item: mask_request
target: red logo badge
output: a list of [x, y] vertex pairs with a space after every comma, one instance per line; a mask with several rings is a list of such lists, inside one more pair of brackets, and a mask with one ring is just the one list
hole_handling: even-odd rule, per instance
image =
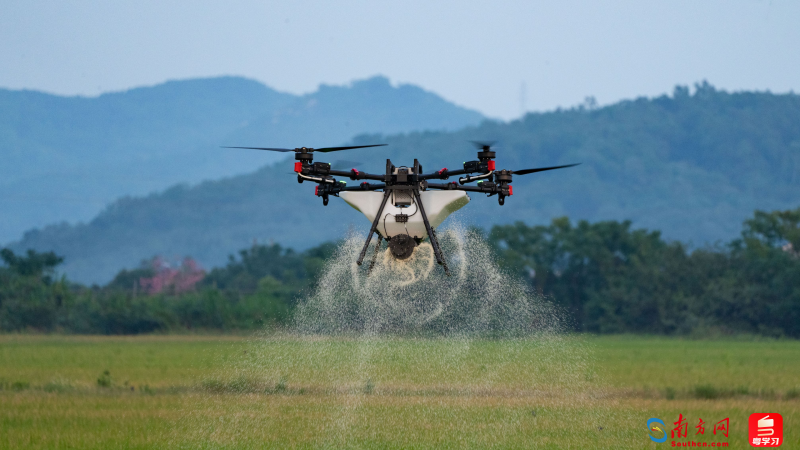
[[776, 413], [758, 413], [750, 415], [748, 424], [750, 445], [756, 447], [777, 447], [782, 445], [783, 441], [783, 420], [781, 415]]

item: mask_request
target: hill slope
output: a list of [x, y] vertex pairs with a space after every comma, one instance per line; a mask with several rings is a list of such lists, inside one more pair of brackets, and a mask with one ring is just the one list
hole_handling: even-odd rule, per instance
[[[482, 226], [522, 220], [532, 224], [549, 222], [553, 216], [568, 215], [575, 219], [632, 219], [635, 226], [663, 230], [666, 237], [701, 244], [736, 237], [742, 222], [755, 209], [784, 209], [797, 206], [800, 198], [800, 96], [763, 93], [726, 93], [702, 84], [693, 96], [684, 88], [677, 88], [673, 96], [626, 101], [596, 110], [578, 108], [525, 116], [522, 120], [507, 123], [487, 122], [455, 132], [419, 132], [389, 136], [360, 136], [356, 143], [387, 141], [390, 147], [350, 151], [346, 158], [371, 162], [362, 169], [380, 173], [388, 156], [398, 165], [410, 165], [417, 156], [427, 169], [449, 166], [474, 158], [474, 150], [465, 141], [472, 139], [499, 139], [498, 168], [517, 169], [582, 161], [579, 167], [513, 178], [514, 195], [500, 208], [495, 200], [472, 194], [473, 202], [456, 215], [456, 219]], [[65, 269], [70, 276], [83, 281], [106, 282], [117, 270], [158, 253], [170, 256], [192, 255], [208, 266], [223, 263], [227, 254], [258, 239], [301, 248], [341, 236], [352, 224], [366, 229], [368, 221], [337, 198], [325, 209], [308, 183], [297, 185], [290, 174], [291, 160], [249, 174], [187, 187], [181, 185], [147, 197], [121, 199], [87, 224], [53, 226], [29, 232], [12, 247], [51, 250], [66, 256]]]
[[30, 91], [0, 90], [0, 211], [4, 219], [0, 224], [0, 243], [19, 238], [24, 230], [60, 221], [89, 220], [115, 199], [125, 195], [144, 195], [181, 182], [193, 183], [248, 172], [261, 165], [279, 159], [281, 155], [219, 149], [221, 145], [321, 146], [342, 144], [356, 134], [367, 132], [401, 132], [426, 129], [453, 130], [484, 120], [479, 113], [461, 108], [417, 87], [405, 85], [393, 87], [386, 78], [376, 77], [346, 86], [321, 86], [317, 92], [302, 96], [281, 93], [254, 81], [236, 77], [173, 81], [155, 86], [102, 95], [94, 98], [63, 97]]

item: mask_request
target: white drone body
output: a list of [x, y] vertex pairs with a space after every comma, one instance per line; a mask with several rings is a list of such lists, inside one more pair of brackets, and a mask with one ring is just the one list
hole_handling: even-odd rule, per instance
[[[420, 239], [428, 237], [424, 221], [415, 200], [410, 195], [395, 191], [383, 209], [376, 230], [383, 238], [388, 239], [398, 235], [407, 235], [413, 238]], [[465, 191], [422, 191], [420, 197], [431, 227], [436, 228], [451, 214], [466, 205], [471, 200]], [[347, 191], [339, 194], [342, 199], [352, 207], [362, 213], [372, 223], [378, 215], [384, 195], [382, 192], [369, 192]], [[410, 203], [409, 207], [404, 205]]]

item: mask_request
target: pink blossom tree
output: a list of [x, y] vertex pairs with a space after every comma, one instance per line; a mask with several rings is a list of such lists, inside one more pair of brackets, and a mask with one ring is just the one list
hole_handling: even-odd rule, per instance
[[139, 283], [143, 290], [149, 294], [156, 294], [164, 292], [178, 294], [194, 290], [197, 283], [204, 278], [205, 272], [196, 261], [189, 257], [184, 258], [179, 267], [175, 268], [160, 256], [156, 256], [151, 262], [154, 274], [151, 278], [144, 277], [140, 278]]

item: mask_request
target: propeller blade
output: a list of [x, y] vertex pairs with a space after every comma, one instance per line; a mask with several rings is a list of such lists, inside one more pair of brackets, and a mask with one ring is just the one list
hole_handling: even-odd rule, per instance
[[[382, 146], [386, 146], [388, 144], [379, 144], [375, 145], [352, 146], [336, 147], [329, 147], [316, 149], [312, 148], [302, 148], [306, 151], [311, 152], [328, 152], [353, 149]], [[246, 149], [264, 150], [268, 151], [287, 152], [296, 152], [302, 149], [273, 148], [253, 147], [221, 147], [223, 148]]]
[[220, 147], [223, 148], [244, 149], [266, 150], [268, 151], [287, 152], [292, 152], [296, 151], [294, 149], [278, 148], [271, 148], [249, 147]]
[[337, 147], [330, 147], [315, 149], [312, 151], [319, 152], [329, 152], [345, 150], [352, 149], [365, 148], [372, 147], [385, 146], [389, 144], [376, 144], [374, 145], [351, 146]]
[[523, 175], [532, 173], [545, 171], [563, 168], [573, 167], [582, 164], [578, 163], [574, 164], [558, 166], [539, 168], [519, 170], [520, 171], [512, 171], [512, 175]]
[[472, 141], [468, 141], [473, 144], [476, 148], [481, 149], [485, 147], [490, 147], [494, 146], [497, 142], [498, 141], [484, 141], [470, 140]]

